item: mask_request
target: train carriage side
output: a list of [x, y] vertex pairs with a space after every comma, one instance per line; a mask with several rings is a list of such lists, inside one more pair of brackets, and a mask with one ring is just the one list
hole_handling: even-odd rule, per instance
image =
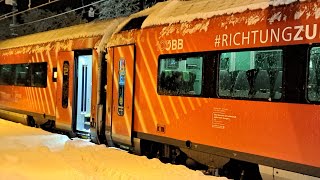
[[121, 21], [121, 19], [115, 19], [106, 21], [96, 22], [79, 25], [11, 39], [0, 42], [0, 87], [1, 115], [14, 121], [18, 121], [20, 116], [21, 121], [30, 125], [37, 124], [49, 129], [53, 128], [76, 133], [89, 134], [91, 128], [92, 137], [97, 137], [98, 130], [96, 129], [98, 108], [102, 102], [98, 102], [101, 91], [100, 86], [101, 79], [98, 75], [102, 70], [101, 65], [104, 58], [103, 52], [99, 47], [103, 40], [107, 40], [111, 33]]
[[[217, 16], [198, 18], [184, 22], [186, 16], [179, 16], [179, 11], [174, 11], [174, 4], [169, 3], [167, 12], [175, 12], [169, 16], [160, 10], [153, 11], [144, 21], [145, 29], [123, 30], [113, 36], [114, 43], [109, 48], [110, 65], [108, 71], [108, 91], [113, 93], [108, 94], [107, 117], [106, 123], [107, 129], [106, 135], [113, 137], [115, 142], [123, 146], [128, 146], [149, 156], [166, 158], [176, 160], [181, 151], [194, 160], [214, 168], [224, 168], [231, 163], [244, 161], [313, 176], [320, 177], [320, 157], [318, 151], [320, 146], [319, 125], [319, 101], [318, 64], [320, 45], [319, 22], [315, 7], [320, 7], [316, 0], [306, 2], [295, 2], [290, 4]], [[176, 3], [176, 10], [188, 5], [190, 12], [194, 10], [190, 4], [196, 3], [198, 8], [202, 2], [189, 1]], [[167, 18], [169, 22], [159, 25], [150, 23], [155, 16], [161, 20]]]

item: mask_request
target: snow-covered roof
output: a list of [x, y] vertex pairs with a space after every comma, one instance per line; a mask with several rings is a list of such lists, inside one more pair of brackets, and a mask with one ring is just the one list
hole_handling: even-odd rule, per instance
[[[275, 6], [289, 4], [298, 1], [298, 0], [170, 0], [164, 2], [158, 3], [152, 7], [139, 12], [132, 15], [128, 18], [119, 18], [110, 20], [94, 22], [64, 28], [30, 35], [11, 39], [3, 41], [0, 41], [0, 50], [18, 47], [23, 47], [33, 45], [67, 40], [85, 37], [104, 36], [97, 48], [103, 48], [108, 41], [111, 35], [116, 32], [119, 32], [130, 20], [138, 17], [147, 16], [141, 27], [144, 28], [158, 25], [171, 24], [181, 22], [190, 22], [196, 19], [207, 19], [216, 16], [241, 12], [248, 10], [264, 9], [270, 6]], [[299, 0], [300, 1], [306, 1], [304, 0]]]
[[[152, 7], [144, 13], [139, 13], [132, 16], [140, 16], [144, 14], [148, 14], [149, 15], [146, 19], [142, 25], [142, 28], [149, 27], [157, 25], [170, 24], [181, 22], [190, 22], [196, 19], [205, 19], [225, 14], [229, 14], [241, 12], [248, 10], [264, 9], [270, 6], [275, 6], [289, 4], [298, 1], [298, 0], [172, 0], [160, 3], [159, 3]], [[306, 0], [299, 0], [304, 2]]]
[[102, 36], [105, 35], [102, 40], [108, 40], [114, 31], [114, 29], [125, 19], [121, 18], [116, 19], [94, 22], [83, 24], [68, 27], [54, 30], [38, 33], [6, 40], [0, 42], [0, 50], [12, 48], [22, 47], [34, 45], [47, 43], [67, 40], [88, 37]]

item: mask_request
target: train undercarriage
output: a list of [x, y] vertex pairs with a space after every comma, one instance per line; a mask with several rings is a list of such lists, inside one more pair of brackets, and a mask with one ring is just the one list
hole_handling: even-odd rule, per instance
[[140, 146], [141, 150], [140, 155], [146, 156], [150, 159], [157, 158], [164, 163], [169, 163], [179, 165], [184, 165], [191, 169], [201, 171], [207, 175], [227, 177], [228, 179], [241, 180], [250, 180], [254, 179], [257, 180], [262, 179], [260, 174], [258, 165], [251, 163], [223, 157], [211, 154], [194, 151], [187, 148], [181, 148], [174, 146], [146, 140], [140, 140]]

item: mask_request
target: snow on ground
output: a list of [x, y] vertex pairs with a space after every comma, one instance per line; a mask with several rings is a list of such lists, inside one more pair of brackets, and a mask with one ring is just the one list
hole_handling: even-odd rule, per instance
[[174, 179], [185, 180], [190, 179], [202, 180], [217, 179], [221, 180], [227, 178], [207, 176], [198, 171], [194, 171], [180, 165], [163, 164], [157, 159], [147, 159], [146, 157], [133, 155], [121, 150], [112, 148], [108, 148], [103, 145], [96, 145], [81, 139], [75, 139], [71, 140], [66, 136], [47, 132], [37, 128], [28, 127], [21, 124], [7, 121], [0, 119], [0, 180], [4, 180], [49, 179], [57, 179], [61, 180], [65, 179], [90, 180], [102, 179], [111, 180], [129, 180]]

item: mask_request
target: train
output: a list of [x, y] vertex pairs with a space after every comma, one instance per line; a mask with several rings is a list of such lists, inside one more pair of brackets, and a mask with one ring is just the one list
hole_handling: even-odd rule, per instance
[[144, 155], [150, 158], [158, 158], [165, 162], [184, 164], [192, 168], [205, 168], [208, 173], [235, 179], [319, 179], [320, 175], [320, 105], [320, 2], [315, 0], [301, 1], [256, 1], [190, 0], [186, 1], [173, 0], [158, 3], [149, 8], [126, 17], [98, 21], [0, 41], [0, 117], [34, 126], [67, 132], [71, 135], [88, 135], [93, 142], [119, 147], [138, 155]]

